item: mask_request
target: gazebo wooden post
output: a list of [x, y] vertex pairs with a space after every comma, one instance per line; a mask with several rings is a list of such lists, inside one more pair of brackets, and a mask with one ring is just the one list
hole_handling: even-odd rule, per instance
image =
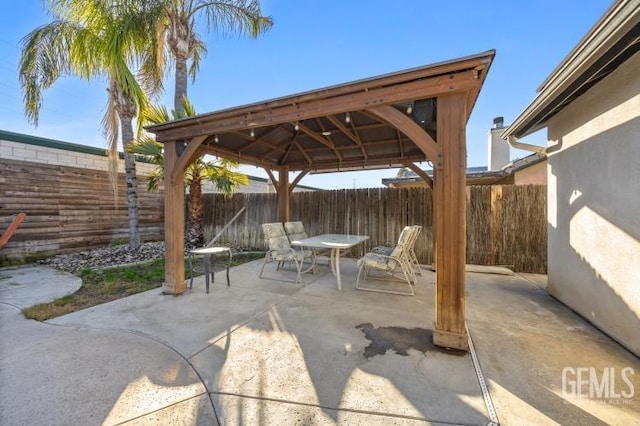
[[184, 232], [185, 212], [184, 199], [185, 193], [182, 171], [176, 170], [179, 157], [177, 147], [185, 142], [179, 141], [169, 141], [164, 143], [164, 161], [165, 173], [164, 184], [165, 198], [164, 202], [165, 216], [165, 280], [163, 284], [163, 293], [177, 295], [186, 291], [186, 285], [184, 265]]
[[465, 93], [438, 96], [437, 123], [437, 139], [442, 151], [442, 168], [435, 168], [434, 186], [436, 242], [436, 309], [435, 329], [433, 337], [434, 345], [464, 350], [468, 350], [468, 338], [465, 325], [465, 274], [466, 252], [466, 189], [465, 185], [466, 169], [466, 132], [467, 106]]
[[279, 169], [278, 201], [278, 205], [279, 217], [280, 222], [286, 222], [290, 220], [290, 203], [289, 180], [289, 171], [288, 167], [283, 167]]

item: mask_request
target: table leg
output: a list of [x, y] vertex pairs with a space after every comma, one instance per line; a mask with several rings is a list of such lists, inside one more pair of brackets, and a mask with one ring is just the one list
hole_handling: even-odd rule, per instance
[[340, 250], [341, 249], [337, 248], [331, 251], [335, 251], [335, 261], [334, 259], [335, 265], [335, 271], [334, 273], [336, 277], [338, 290], [341, 291], [341, 283], [340, 262]]
[[232, 253], [230, 249], [228, 252], [228, 258], [227, 269], [226, 274], [228, 287], [230, 287], [229, 270], [231, 265], [232, 257]]
[[217, 255], [213, 254], [211, 256], [211, 273], [212, 283], [215, 283], [215, 260], [216, 256]]
[[206, 286], [206, 292], [208, 295], [209, 291], [210, 282], [209, 279], [210, 279], [209, 274], [209, 256], [205, 255], [203, 259], [204, 270]]
[[330, 254], [330, 265], [332, 273], [334, 276], [334, 277], [336, 276], [335, 263], [335, 253], [336, 249], [332, 248]]
[[190, 284], [189, 288], [192, 289], [193, 279], [194, 275], [193, 264], [192, 258], [193, 260], [193, 255], [191, 252], [189, 255], [189, 261], [190, 279]]

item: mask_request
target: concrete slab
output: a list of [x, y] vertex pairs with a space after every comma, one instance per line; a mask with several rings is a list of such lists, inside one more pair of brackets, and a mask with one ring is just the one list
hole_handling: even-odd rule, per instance
[[[0, 424], [203, 424], [426, 424], [486, 424], [490, 417], [469, 355], [448, 354], [429, 346], [415, 345], [405, 351], [387, 334], [394, 330], [429, 332], [434, 318], [434, 273], [426, 272], [419, 280], [414, 297], [355, 291], [356, 262], [343, 260], [343, 291], [337, 292], [335, 280], [326, 265], [321, 265], [319, 275], [304, 275], [305, 285], [257, 278], [261, 260], [231, 269], [231, 288], [220, 278], [205, 295], [203, 277], [195, 279], [194, 289], [181, 296], [167, 296], [153, 290], [42, 323], [24, 319], [19, 308], [62, 294], [69, 277], [55, 274], [6, 274], [0, 282]], [[467, 273], [467, 323], [501, 424], [637, 424], [640, 417], [640, 361], [545, 293], [545, 276]], [[562, 392], [562, 372], [566, 368], [593, 368], [597, 374], [614, 371], [617, 391], [625, 390], [620, 371], [629, 367], [636, 373], [629, 376], [634, 392], [629, 398], [577, 398]], [[380, 332], [380, 339], [365, 336], [362, 323]], [[419, 333], [421, 343], [431, 340]], [[367, 357], [370, 349], [381, 354]]]
[[[425, 354], [411, 349], [407, 357], [391, 352], [368, 359], [363, 356], [364, 349], [371, 343], [357, 326], [370, 321], [378, 326], [424, 327], [427, 321], [423, 310], [414, 308], [433, 296], [433, 290], [428, 291], [426, 283], [417, 290], [423, 299], [359, 292], [343, 282], [343, 291], [339, 293], [334, 288], [331, 299], [327, 295], [326, 286], [318, 281], [254, 319], [191, 359], [192, 365], [200, 372], [211, 393], [256, 398], [264, 398], [289, 404], [307, 404], [328, 409], [328, 413], [337, 422], [336, 409], [432, 421], [449, 421], [459, 424], [484, 424], [488, 419], [475, 373], [468, 355], [452, 356], [433, 348]], [[225, 417], [225, 407], [216, 407], [220, 416]]]
[[38, 266], [28, 265], [26, 266], [0, 268], [0, 301], [4, 303], [11, 304], [20, 308], [25, 308], [40, 303], [47, 303], [56, 299], [75, 292], [80, 288], [82, 282], [80, 278], [68, 273], [44, 266]]
[[[231, 287], [227, 287], [225, 280], [220, 277], [216, 283], [211, 284], [210, 293], [206, 295], [203, 276], [195, 279], [193, 289], [180, 296], [171, 296], [163, 295], [160, 289], [153, 290], [73, 313], [49, 321], [49, 323], [61, 325], [98, 328], [134, 332], [160, 341], [170, 346], [187, 358], [207, 347], [226, 333], [231, 332], [256, 316], [268, 310], [300, 290], [303, 286], [280, 281], [258, 280], [255, 262], [245, 268], [233, 268], [230, 274]], [[166, 320], [169, 313], [171, 320]]]
[[305, 425], [352, 425], [385, 426], [390, 425], [403, 426], [424, 425], [428, 424], [436, 426], [441, 425], [452, 425], [450, 423], [426, 422], [422, 420], [377, 414], [356, 412], [345, 410], [333, 410], [316, 406], [312, 404], [296, 404], [280, 401], [275, 401], [262, 398], [250, 398], [233, 395], [215, 394], [214, 399], [216, 406], [222, 407], [220, 419], [221, 424], [228, 425], [269, 425], [280, 424], [286, 418], [286, 424]]
[[[501, 424], [573, 424], [577, 425], [596, 424], [640, 424], [640, 360], [547, 294], [543, 287], [546, 276], [526, 276], [502, 277], [478, 274], [467, 274], [467, 321]], [[629, 398], [615, 397], [613, 393], [606, 397], [588, 396], [591, 368], [602, 385], [604, 373], [610, 382], [602, 391], [629, 392], [629, 386], [622, 380], [621, 373], [623, 368], [631, 368], [634, 373], [628, 375], [633, 391]], [[582, 379], [587, 383], [576, 384], [577, 375], [570, 371], [583, 367], [588, 371]], [[580, 386], [587, 395], [582, 397], [570, 395], [572, 386]], [[563, 371], [566, 367], [565, 384], [563, 389]]]
[[[161, 409], [207, 393], [196, 373], [184, 359], [171, 349], [153, 340], [127, 333], [53, 326], [15, 316], [10, 325], [24, 321], [29, 322], [32, 328], [44, 328], [54, 331], [50, 337], [35, 336], [30, 346], [7, 351], [4, 344], [0, 355], [0, 424], [115, 424], [149, 414]], [[212, 415], [213, 411], [209, 403], [208, 409]]]

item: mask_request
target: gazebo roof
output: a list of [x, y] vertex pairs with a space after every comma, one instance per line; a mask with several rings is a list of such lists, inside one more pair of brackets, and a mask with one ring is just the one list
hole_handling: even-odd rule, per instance
[[305, 171], [355, 170], [394, 167], [429, 160], [437, 167], [441, 153], [438, 147], [436, 129], [437, 97], [454, 93], [466, 93], [466, 118], [470, 115], [496, 51], [491, 50], [479, 54], [289, 96], [222, 110], [148, 127], [160, 142], [185, 140], [187, 157], [191, 160], [201, 154], [210, 154], [274, 170]]

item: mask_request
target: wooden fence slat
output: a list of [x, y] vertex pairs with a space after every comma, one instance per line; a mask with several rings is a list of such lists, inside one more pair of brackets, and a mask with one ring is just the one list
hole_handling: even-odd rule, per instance
[[[0, 190], [0, 217], [24, 211], [28, 216], [0, 254], [0, 265], [6, 259], [11, 262], [24, 260], [26, 256], [48, 255], [108, 245], [115, 241], [126, 241], [128, 237], [128, 213], [126, 203], [126, 188], [124, 174], [119, 174], [117, 203], [113, 195], [107, 171], [5, 159], [0, 159], [0, 172], [2, 183]], [[138, 199], [140, 232], [142, 240], [162, 240], [164, 227], [163, 193], [147, 193], [145, 177], [138, 173]]]
[[[433, 260], [433, 210], [431, 188], [369, 188], [367, 189], [296, 192], [292, 194], [291, 218], [304, 222], [308, 234], [313, 235], [324, 233], [357, 233], [369, 235], [371, 239], [351, 253], [357, 257], [374, 246], [396, 241], [404, 225], [418, 224], [424, 228], [416, 244], [416, 252], [421, 263], [429, 265]], [[546, 186], [471, 186], [467, 190], [467, 263], [510, 265], [517, 271], [540, 273], [546, 273]], [[223, 238], [237, 246], [255, 249], [264, 249], [261, 223], [277, 221], [277, 202], [275, 194], [251, 194], [239, 193], [228, 199], [219, 194], [204, 194], [205, 229], [214, 229], [221, 226], [229, 220], [233, 213], [243, 207], [247, 208], [244, 220], [239, 220], [226, 231]]]

